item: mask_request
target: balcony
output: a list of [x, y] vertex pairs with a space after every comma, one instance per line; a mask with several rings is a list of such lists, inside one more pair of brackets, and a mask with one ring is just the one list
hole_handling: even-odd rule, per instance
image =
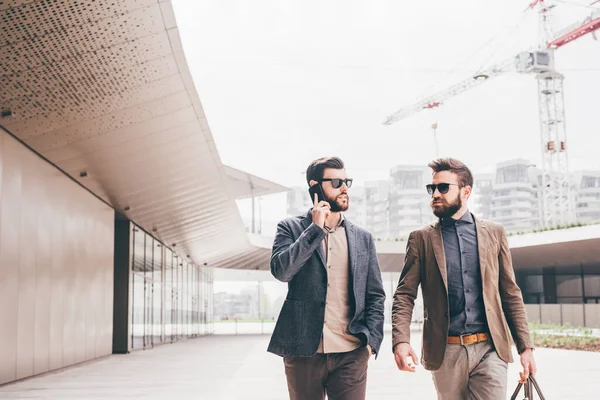
[[490, 207], [493, 211], [514, 210], [529, 211], [536, 207], [534, 205], [532, 202], [512, 202], [509, 204], [502, 205], [500, 204], [494, 204]]
[[530, 182], [509, 182], [507, 183], [496, 183], [492, 186], [494, 191], [501, 190], [507, 190], [519, 188], [531, 190], [535, 190]]

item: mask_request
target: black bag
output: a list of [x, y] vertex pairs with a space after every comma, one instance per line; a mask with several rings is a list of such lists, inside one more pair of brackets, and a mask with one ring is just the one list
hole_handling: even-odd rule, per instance
[[517, 396], [519, 393], [522, 387], [524, 387], [524, 396], [523, 400], [534, 400], [534, 388], [538, 395], [541, 400], [545, 400], [545, 399], [540, 389], [538, 384], [533, 375], [530, 374], [528, 378], [527, 383], [519, 383], [516, 389], [511, 397], [511, 400], [516, 400]]

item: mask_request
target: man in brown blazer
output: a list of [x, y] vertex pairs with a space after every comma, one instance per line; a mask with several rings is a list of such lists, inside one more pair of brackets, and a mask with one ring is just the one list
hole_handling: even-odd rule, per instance
[[455, 159], [447, 158], [433, 161], [428, 165], [433, 171], [432, 183], [426, 187], [431, 197], [432, 211], [440, 219], [431, 225], [413, 232], [409, 236], [403, 270], [395, 293], [392, 312], [393, 346], [396, 364], [400, 370], [414, 372], [419, 359], [410, 345], [410, 324], [419, 285], [421, 285], [424, 304], [424, 319], [421, 362], [426, 369], [431, 371], [439, 399], [448, 400], [478, 399], [493, 400], [506, 400], [507, 378], [507, 363], [512, 362], [511, 335], [515, 342], [523, 369], [520, 375], [521, 382], [536, 372], [531, 339], [521, 292], [516, 283], [507, 238], [501, 225], [474, 217], [467, 209], [467, 201], [472, 192], [473, 178], [468, 166]]

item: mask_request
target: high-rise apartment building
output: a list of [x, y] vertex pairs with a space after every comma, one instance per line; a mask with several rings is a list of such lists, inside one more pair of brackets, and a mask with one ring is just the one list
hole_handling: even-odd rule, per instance
[[574, 212], [577, 222], [589, 223], [592, 222], [600, 222], [600, 171], [586, 171], [582, 172], [574, 173], [573, 184], [576, 192]]
[[492, 184], [490, 214], [484, 216], [503, 224], [507, 231], [527, 231], [541, 227], [540, 214], [540, 206], [539, 181], [541, 174], [539, 170], [527, 160], [517, 159], [496, 164], [495, 180]]
[[389, 233], [392, 238], [405, 237], [409, 235], [411, 231], [418, 229], [428, 223], [432, 222], [435, 218], [429, 205], [430, 201], [430, 197], [427, 192], [425, 186], [431, 182], [431, 170], [426, 166], [399, 165], [390, 170], [390, 185], [388, 207], [389, 205]]
[[367, 181], [365, 184], [365, 213], [366, 219], [365, 228], [370, 231], [375, 238], [385, 238], [389, 236], [388, 225], [388, 207], [389, 185], [389, 181]]

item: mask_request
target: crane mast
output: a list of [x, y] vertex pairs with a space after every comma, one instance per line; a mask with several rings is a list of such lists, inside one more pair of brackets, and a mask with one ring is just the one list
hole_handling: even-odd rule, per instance
[[565, 118], [564, 95], [563, 86], [564, 76], [554, 69], [553, 50], [548, 46], [555, 36], [551, 26], [552, 18], [551, 12], [554, 6], [547, 0], [542, 0], [531, 3], [538, 7], [539, 17], [539, 30], [540, 48], [549, 50], [549, 70], [537, 72], [539, 114], [541, 161], [541, 169], [542, 173], [540, 185], [540, 222], [542, 227], [546, 228], [569, 224], [573, 221], [573, 202], [570, 186]]

